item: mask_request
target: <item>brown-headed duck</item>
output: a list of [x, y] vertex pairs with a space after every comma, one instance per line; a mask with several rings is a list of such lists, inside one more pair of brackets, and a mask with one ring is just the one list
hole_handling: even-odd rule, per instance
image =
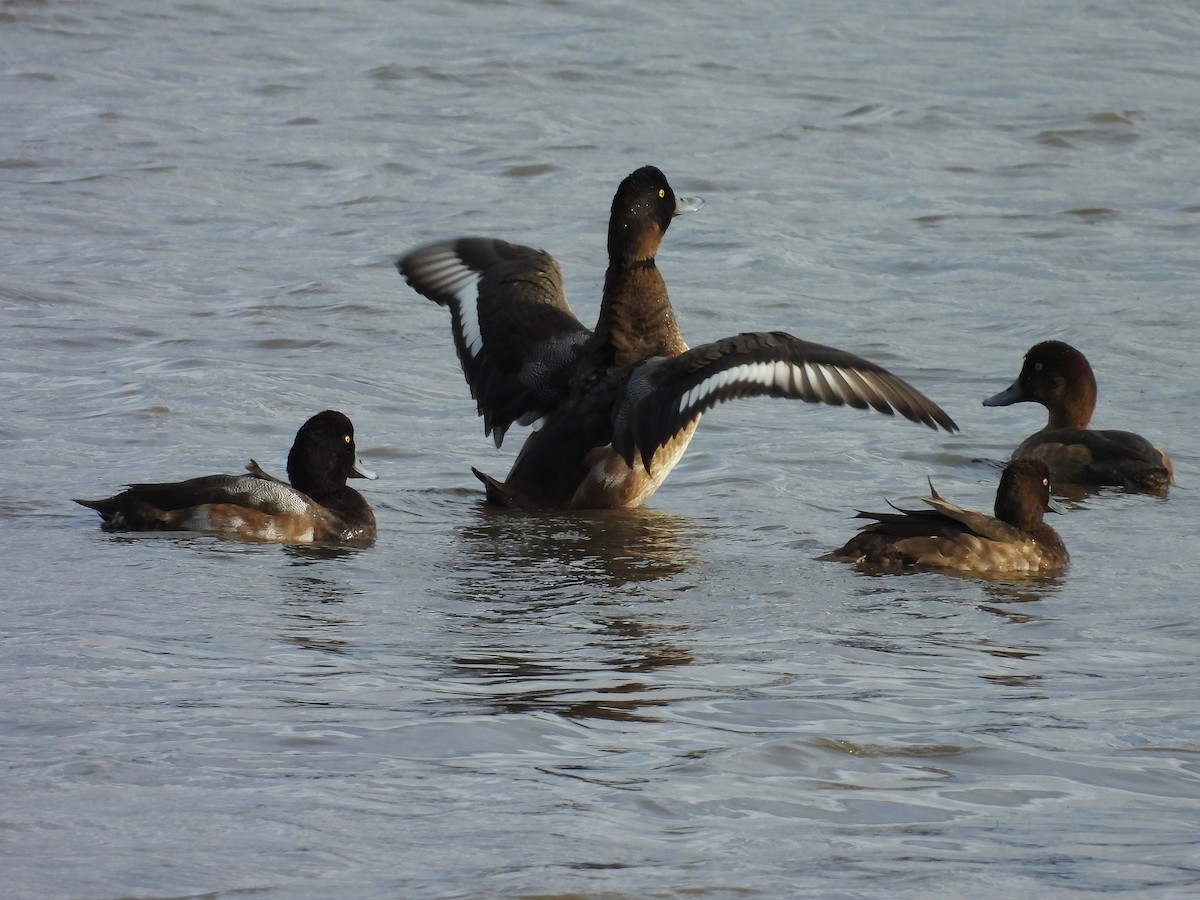
[[1049, 469], [1037, 459], [1021, 459], [1010, 462], [1002, 474], [995, 498], [994, 517], [981, 512], [965, 510], [941, 498], [930, 483], [931, 496], [922, 498], [933, 509], [907, 510], [896, 507], [893, 513], [860, 512], [857, 517], [875, 520], [865, 526], [841, 548], [823, 558], [851, 562], [887, 569], [923, 568], [952, 570], [960, 574], [996, 577], [1010, 575], [1053, 575], [1064, 571], [1070, 559], [1060, 536], [1043, 520], [1045, 509], [1056, 509], [1050, 497]]
[[1049, 410], [1047, 425], [1023, 441], [1013, 453], [1013, 458], [1031, 457], [1043, 460], [1048, 466], [1055, 484], [1121, 485], [1127, 488], [1163, 494], [1173, 479], [1172, 463], [1164, 452], [1139, 435], [1120, 430], [1095, 430], [1088, 428], [1096, 404], [1097, 384], [1090, 364], [1081, 352], [1064, 342], [1053, 340], [1036, 344], [1027, 352], [1019, 376], [1009, 388], [983, 401], [984, 406], [995, 407], [1024, 402], [1040, 403]]
[[417, 292], [451, 310], [454, 345], [486, 431], [499, 446], [512, 423], [541, 425], [526, 439], [505, 482], [477, 472], [489, 500], [502, 505], [541, 508], [626, 508], [640, 506], [655, 492], [681, 457], [703, 412], [736, 397], [764, 395], [876, 410], [954, 432], [958, 427], [940, 407], [886, 369], [848, 352], [801, 340], [782, 332], [745, 333], [689, 349], [682, 337], [655, 257], [672, 217], [700, 208], [699, 199], [677, 197], [661, 171], [648, 165], [625, 177], [613, 198], [608, 231], [608, 263], [597, 326], [591, 331], [577, 319], [566, 300], [559, 265], [547, 252], [490, 238], [466, 237], [420, 246], [396, 261], [400, 273]]

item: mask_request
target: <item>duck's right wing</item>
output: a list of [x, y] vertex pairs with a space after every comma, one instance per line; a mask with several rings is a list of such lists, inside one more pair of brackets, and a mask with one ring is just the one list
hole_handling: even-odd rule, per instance
[[553, 411], [565, 399], [582, 346], [592, 333], [578, 321], [566, 300], [559, 264], [544, 251], [487, 238], [465, 237], [422, 246], [404, 255], [395, 263], [400, 273], [417, 292], [451, 310], [454, 341], [460, 362], [486, 430], [500, 447], [506, 430], [515, 422], [527, 425]]

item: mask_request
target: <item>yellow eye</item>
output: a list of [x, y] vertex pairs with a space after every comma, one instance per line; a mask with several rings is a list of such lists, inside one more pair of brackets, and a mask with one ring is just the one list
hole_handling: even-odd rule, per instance
[[1040, 362], [1036, 362], [1034, 367], [1035, 371], [1040, 371], [1044, 368], [1044, 364]]
[[344, 436], [343, 434], [343, 439], [344, 443], [348, 445], [349, 444], [351, 443], [351, 437], [349, 434], [345, 434]]
[[1047, 487], [1048, 488], [1049, 487], [1049, 483], [1048, 478], [1043, 478], [1042, 482], [1043, 486]]
[[659, 198], [665, 198], [665, 189], [660, 189], [658, 193]]

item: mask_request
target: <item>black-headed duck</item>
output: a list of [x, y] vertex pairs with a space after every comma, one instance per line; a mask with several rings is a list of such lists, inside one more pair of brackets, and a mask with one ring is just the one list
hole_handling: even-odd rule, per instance
[[180, 482], [131, 485], [121, 493], [103, 500], [78, 500], [74, 501], [99, 512], [108, 531], [186, 531], [218, 533], [247, 539], [285, 543], [369, 546], [376, 538], [376, 520], [365, 498], [346, 484], [348, 477], [376, 478], [357, 458], [352, 422], [344, 414], [329, 409], [310, 418], [297, 432], [287, 463], [290, 485], [268, 475], [252, 460], [248, 467], [250, 474], [204, 476]]
[[547, 252], [488, 238], [467, 237], [421, 246], [397, 260], [397, 269], [417, 292], [450, 309], [456, 351], [485, 428], [499, 446], [512, 423], [541, 425], [526, 439], [505, 482], [474, 472], [486, 486], [488, 499], [501, 505], [552, 508], [624, 508], [640, 506], [654, 493], [683, 454], [702, 413], [721, 402], [743, 396], [769, 395], [899, 414], [936, 429], [957, 430], [953, 420], [928, 398], [882, 367], [845, 351], [804, 341], [782, 332], [746, 333], [689, 349], [681, 336], [655, 256], [673, 217], [700, 208], [702, 200], [677, 197], [660, 169], [648, 165], [625, 177], [613, 198], [608, 233], [608, 265], [598, 321], [593, 331], [581, 324], [567, 304], [559, 265]]
[[933, 509], [907, 510], [896, 507], [893, 513], [860, 512], [857, 517], [875, 520], [866, 525], [844, 546], [823, 558], [890, 569], [923, 568], [951, 570], [961, 574], [990, 576], [1058, 574], [1065, 569], [1070, 559], [1060, 536], [1043, 520], [1045, 511], [1052, 508], [1048, 467], [1036, 458], [1011, 461], [1002, 474], [995, 498], [994, 516], [961, 508], [941, 498], [930, 483], [931, 496], [922, 498]]
[[1082, 353], [1064, 342], [1052, 340], [1036, 344], [1026, 354], [1020, 374], [1009, 388], [983, 401], [983, 405], [991, 407], [1004, 406], [1022, 402], [1036, 402], [1045, 406], [1049, 413], [1047, 425], [1023, 441], [1013, 453], [1013, 458], [1031, 457], [1044, 460], [1056, 484], [1114, 485], [1161, 494], [1166, 492], [1173, 478], [1172, 464], [1164, 452], [1139, 435], [1120, 430], [1093, 430], [1088, 427], [1096, 405], [1097, 385], [1091, 366]]

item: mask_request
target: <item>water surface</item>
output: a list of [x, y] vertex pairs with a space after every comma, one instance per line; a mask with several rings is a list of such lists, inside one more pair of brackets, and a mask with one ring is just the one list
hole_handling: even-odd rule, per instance
[[[935, 896], [1184, 896], [1200, 887], [1196, 377], [1200, 15], [1193, 4], [776, 3], [662, 5], [567, 2], [95, 3], [53, 1], [4, 5], [0, 111], [0, 389], [0, 537], [5, 575], [0, 728], [6, 892], [19, 897]], [[546, 247], [562, 262], [573, 307], [590, 325], [600, 291], [607, 206], [618, 180], [647, 162], [708, 205], [673, 225], [658, 259], [693, 344], [750, 329], [782, 329], [879, 360], [938, 400], [963, 427], [954, 437], [874, 414], [762, 400], [730, 404], [706, 416], [687, 456], [645, 511], [534, 516], [485, 509], [471, 465], [502, 477], [522, 435], [494, 450], [456, 365], [445, 311], [411, 293], [391, 268], [395, 254], [428, 239], [475, 232]], [[1101, 383], [1097, 425], [1140, 430], [1173, 453], [1179, 481], [1166, 500], [1107, 490], [1074, 499], [1055, 522], [1074, 558], [1063, 578], [1015, 586], [929, 574], [877, 577], [816, 559], [854, 531], [853, 511], [923, 494], [927, 476], [952, 501], [990, 508], [1000, 460], [1043, 420], [1037, 408], [982, 409], [980, 400], [1010, 383], [1032, 342], [1064, 338], [1089, 354]], [[190, 537], [109, 536], [69, 497], [102, 495], [127, 482], [238, 470], [251, 456], [279, 471], [298, 424], [327, 406], [354, 418], [382, 536], [371, 551], [308, 550]]]

